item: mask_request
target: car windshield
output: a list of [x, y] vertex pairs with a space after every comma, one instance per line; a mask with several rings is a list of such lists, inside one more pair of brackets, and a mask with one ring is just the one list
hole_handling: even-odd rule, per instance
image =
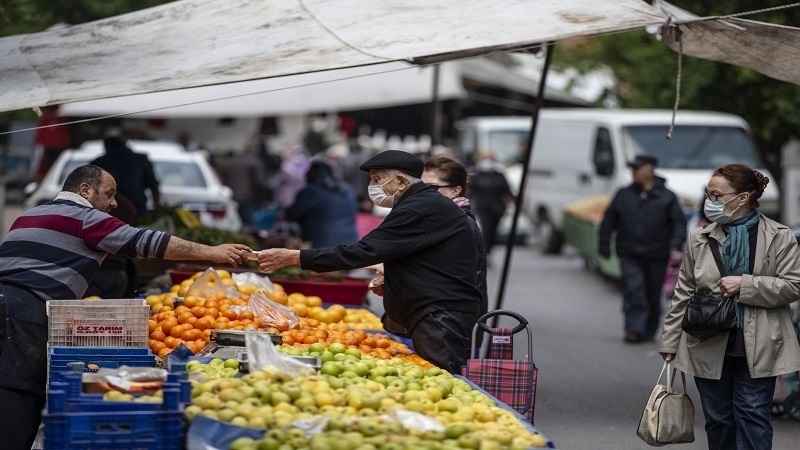
[[[153, 165], [156, 176], [159, 181], [161, 187], [166, 187], [203, 188], [207, 186], [205, 179], [200, 169], [197, 164], [193, 162], [153, 161]], [[60, 177], [59, 186], [62, 186], [68, 174], [72, 172], [75, 168], [88, 164], [87, 160], [72, 159], [66, 163]]]
[[497, 161], [503, 163], [520, 161], [524, 152], [525, 146], [527, 142], [529, 130], [503, 130], [501, 131], [493, 131], [489, 133], [488, 140], [488, 146], [492, 151]]
[[665, 139], [669, 127], [663, 125], [629, 126], [622, 129], [624, 153], [630, 162], [638, 154], [647, 154], [657, 158], [659, 168], [668, 169], [714, 169], [728, 164], [735, 163], [756, 167], [763, 167], [745, 128], [729, 126], [705, 126], [679, 125], [675, 127], [671, 140]]

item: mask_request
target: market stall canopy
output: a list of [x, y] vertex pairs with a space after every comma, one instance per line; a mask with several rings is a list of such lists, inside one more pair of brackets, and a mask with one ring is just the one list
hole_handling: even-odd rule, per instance
[[420, 64], [469, 57], [493, 52], [527, 48], [545, 42], [635, 28], [662, 23], [666, 18], [641, 0], [499, 0], [383, 0], [377, 3], [360, 0], [184, 0], [99, 21], [54, 30], [0, 38], [0, 111], [128, 95], [267, 78], [398, 61]]
[[658, 1], [653, 4], [672, 18], [673, 26], [663, 28], [661, 32], [670, 48], [690, 56], [745, 67], [775, 79], [800, 85], [800, 73], [797, 62], [800, 58], [800, 29], [791, 27], [735, 18], [701, 18], [666, 2]]
[[[66, 116], [95, 116], [124, 114], [134, 117], [178, 118], [183, 117], [257, 117], [287, 114], [300, 114], [367, 109], [431, 102], [434, 70], [432, 66], [418, 66], [404, 62], [392, 62], [383, 64], [209, 86], [68, 103], [61, 106], [60, 114]], [[443, 100], [468, 98], [468, 93], [463, 85], [464, 80], [507, 89], [516, 92], [529, 94], [538, 81], [514, 73], [497, 63], [480, 58], [440, 63], [438, 99]], [[566, 104], [585, 106], [586, 102], [555, 89], [547, 89], [546, 99]]]

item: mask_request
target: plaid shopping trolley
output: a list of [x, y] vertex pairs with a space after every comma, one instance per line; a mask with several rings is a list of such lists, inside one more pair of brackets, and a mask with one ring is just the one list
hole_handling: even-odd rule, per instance
[[[532, 335], [527, 320], [519, 314], [505, 310], [496, 310], [481, 316], [473, 329], [470, 355], [475, 355], [476, 338], [479, 327], [482, 332], [490, 333], [490, 348], [488, 358], [484, 359], [469, 359], [462, 371], [463, 376], [524, 416], [533, 424], [535, 395], [538, 371], [532, 357]], [[527, 360], [513, 360], [513, 335], [523, 330], [526, 330], [528, 341]], [[511, 316], [520, 323], [514, 328], [490, 328], [484, 323], [487, 319], [500, 315]]]

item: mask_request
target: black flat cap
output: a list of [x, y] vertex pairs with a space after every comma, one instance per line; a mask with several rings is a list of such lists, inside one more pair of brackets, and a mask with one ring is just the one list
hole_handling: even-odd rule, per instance
[[645, 165], [650, 165], [657, 166], [658, 162], [657, 158], [651, 156], [645, 155], [637, 155], [633, 161], [628, 162], [628, 166], [632, 168], [637, 169]]
[[424, 164], [422, 160], [416, 156], [404, 151], [394, 150], [386, 150], [374, 156], [358, 167], [363, 171], [369, 171], [372, 169], [395, 169], [414, 177], [421, 178], [424, 168]]

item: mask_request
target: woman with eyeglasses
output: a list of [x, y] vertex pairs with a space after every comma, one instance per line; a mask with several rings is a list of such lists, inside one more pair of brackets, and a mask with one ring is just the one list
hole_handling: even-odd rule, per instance
[[[469, 199], [467, 198], [468, 180], [467, 168], [459, 161], [450, 155], [437, 155], [429, 158], [425, 163], [422, 181], [441, 194], [451, 199], [462, 208], [466, 215], [472, 219], [471, 223], [478, 242], [478, 257], [477, 264], [478, 286], [482, 293], [482, 298], [479, 315], [485, 314], [488, 310], [488, 301], [486, 277], [487, 273], [486, 246], [479, 227], [473, 214]], [[480, 338], [475, 346], [480, 347]]]
[[481, 151], [476, 157], [475, 173], [471, 175], [470, 180], [471, 198], [475, 204], [475, 210], [477, 214], [477, 219], [483, 234], [486, 246], [487, 260], [489, 257], [492, 249], [496, 243], [498, 227], [508, 205], [513, 202], [513, 196], [506, 178], [504, 174], [498, 170], [498, 165], [495, 161], [493, 153], [489, 151]]
[[[800, 370], [800, 346], [791, 321], [790, 304], [800, 298], [800, 270], [797, 241], [789, 228], [758, 213], [759, 200], [769, 182], [761, 173], [743, 165], [732, 164], [716, 169], [707, 186], [704, 214], [713, 224], [689, 232], [684, 257], [670, 310], [665, 319], [659, 351], [666, 361], [673, 361], [676, 368], [694, 376], [706, 419], [706, 430], [709, 449], [771, 449], [773, 435], [770, 414], [776, 376]], [[683, 332], [681, 325], [689, 298], [696, 293], [701, 295], [733, 297], [736, 304], [736, 328], [702, 340]], [[722, 277], [708, 243], [712, 240], [716, 241], [727, 276]]]

